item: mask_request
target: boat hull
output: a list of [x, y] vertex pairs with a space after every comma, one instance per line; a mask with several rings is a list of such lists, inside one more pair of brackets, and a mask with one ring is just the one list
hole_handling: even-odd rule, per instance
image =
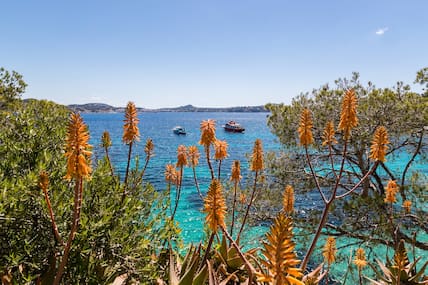
[[245, 131], [245, 129], [243, 128], [232, 128], [224, 127], [224, 130], [228, 132], [241, 133]]

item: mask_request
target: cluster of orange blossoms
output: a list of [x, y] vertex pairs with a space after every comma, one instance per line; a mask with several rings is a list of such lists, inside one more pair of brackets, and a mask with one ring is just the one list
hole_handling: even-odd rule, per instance
[[217, 139], [214, 143], [215, 151], [214, 158], [217, 160], [221, 160], [225, 159], [228, 155], [227, 150], [228, 145], [226, 141], [218, 140]]
[[323, 139], [322, 146], [326, 146], [326, 145], [330, 146], [338, 143], [335, 137], [335, 132], [334, 125], [333, 121], [329, 121], [324, 129], [322, 139]]
[[125, 117], [123, 129], [124, 130], [123, 135], [123, 141], [125, 144], [129, 144], [135, 141], [138, 141], [140, 135], [138, 127], [138, 123], [139, 121], [137, 112], [135, 104], [133, 102], [129, 102], [125, 110]]
[[240, 167], [240, 162], [239, 160], [235, 160], [232, 166], [231, 175], [231, 176], [230, 180], [236, 183], [240, 183], [238, 182], [242, 179]]
[[215, 121], [211, 119], [209, 119], [201, 122], [200, 127], [201, 133], [201, 137], [199, 143], [205, 147], [209, 147], [211, 145], [216, 141], [215, 132], [216, 128], [215, 125]]
[[101, 143], [102, 147], [107, 148], [109, 148], [112, 144], [112, 143], [109, 132], [108, 131], [104, 131], [101, 138]]
[[356, 256], [353, 262], [357, 266], [358, 270], [360, 270], [367, 265], [366, 257], [365, 256], [365, 252], [363, 248], [358, 248], [356, 252]]
[[351, 134], [351, 130], [358, 125], [358, 119], [356, 114], [357, 104], [357, 100], [354, 89], [350, 89], [345, 92], [345, 95], [343, 100], [342, 105], [341, 115], [338, 127], [339, 130], [343, 131], [345, 140], [349, 138]]
[[399, 190], [399, 188], [395, 180], [389, 180], [386, 188], [385, 191], [386, 196], [384, 200], [387, 203], [395, 203], [396, 201], [396, 194]]
[[288, 185], [285, 188], [284, 194], [283, 197], [283, 209], [286, 213], [291, 214], [294, 210], [294, 190], [292, 186]]
[[292, 219], [283, 213], [279, 213], [269, 231], [266, 235], [268, 242], [269, 243], [263, 242], [264, 249], [262, 249], [262, 253], [265, 258], [261, 262], [267, 269], [267, 273], [261, 272], [257, 272], [258, 282], [269, 282], [269, 284], [291, 284], [304, 285], [304, 283], [299, 280], [303, 275], [301, 271], [297, 266], [299, 262], [294, 251], [295, 245], [292, 240]]
[[263, 170], [264, 166], [263, 153], [262, 141], [260, 139], [256, 139], [253, 150], [251, 164], [250, 169], [253, 171], [259, 171]]
[[176, 184], [178, 175], [177, 176], [177, 171], [174, 165], [172, 164], [167, 164], [165, 168], [165, 174], [164, 172], [165, 178], [165, 180], [170, 183], [175, 184]]
[[181, 168], [187, 165], [187, 148], [183, 145], [179, 145], [177, 149], [177, 161], [176, 166]]
[[89, 164], [90, 157], [92, 153], [90, 150], [91, 146], [89, 144], [89, 134], [87, 128], [79, 114], [72, 113], [70, 117], [70, 121], [67, 132], [66, 145], [65, 155], [67, 158], [67, 168], [66, 179], [77, 178], [88, 178], [92, 170]]
[[300, 144], [303, 146], [307, 146], [311, 145], [314, 141], [312, 131], [313, 123], [310, 110], [308, 109], [304, 109], [301, 115], [300, 122], [298, 129], [299, 138], [300, 140]]
[[325, 245], [323, 249], [323, 255], [325, 259], [329, 266], [335, 261], [335, 257], [337, 252], [336, 243], [336, 241], [334, 237], [329, 236], [326, 241]]
[[196, 167], [197, 166], [199, 162], [200, 154], [198, 149], [197, 146], [189, 146], [188, 149], [188, 158], [192, 167]]
[[221, 184], [217, 179], [212, 180], [208, 190], [207, 195], [204, 202], [204, 211], [207, 215], [206, 216], [206, 221], [209, 227], [213, 232], [217, 232], [219, 226], [220, 227], [224, 228], [225, 224], [224, 220], [225, 218], [227, 208], [225, 199], [222, 192], [222, 188]]
[[386, 128], [383, 126], [381, 126], [376, 129], [372, 143], [370, 151], [370, 155], [369, 157], [376, 161], [385, 162], [385, 157], [389, 142]]
[[152, 139], [148, 139], [146, 142], [145, 146], [144, 151], [147, 157], [151, 157], [153, 154], [154, 149], [154, 145]]

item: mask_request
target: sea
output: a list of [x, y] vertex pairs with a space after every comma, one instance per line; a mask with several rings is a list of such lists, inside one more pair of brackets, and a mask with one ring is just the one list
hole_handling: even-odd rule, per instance
[[[201, 154], [200, 163], [196, 170], [201, 192], [205, 194], [210, 182], [210, 173], [204, 155], [203, 148], [198, 143], [200, 139], [200, 123], [204, 120], [211, 119], [216, 122], [216, 138], [228, 142], [228, 157], [222, 162], [221, 171], [221, 179], [225, 182], [230, 179], [231, 166], [234, 160], [239, 160], [241, 164], [242, 176], [249, 179], [253, 175], [248, 169], [250, 156], [256, 139], [262, 140], [264, 152], [275, 152], [282, 149], [276, 138], [270, 131], [267, 125], [268, 113], [195, 112], [141, 112], [138, 116], [139, 120], [140, 140], [133, 146], [133, 164], [136, 156], [140, 156], [140, 168], [145, 160], [144, 146], [147, 139], [153, 139], [155, 156], [150, 161], [143, 180], [150, 183], [159, 191], [164, 191], [167, 186], [164, 176], [165, 166], [169, 163], [175, 164], [177, 160], [177, 149], [179, 145], [191, 146], [197, 145]], [[82, 116], [89, 129], [90, 135], [90, 142], [94, 147], [93, 152], [95, 161], [104, 157], [104, 152], [100, 145], [101, 136], [104, 131], [108, 131], [112, 139], [112, 145], [110, 149], [110, 157], [115, 170], [123, 180], [127, 162], [128, 146], [122, 143], [124, 113], [83, 113]], [[204, 225], [205, 216], [202, 212], [203, 204], [198, 194], [194, 183], [193, 170], [187, 166], [184, 170], [182, 196], [179, 203], [176, 218], [181, 229], [181, 234], [184, 244], [197, 243], [205, 238]], [[241, 240], [241, 244], [248, 248], [260, 247], [268, 228], [266, 224], [252, 226], [245, 230], [245, 239]], [[410, 158], [409, 154], [403, 153], [387, 161], [388, 167], [398, 171], [404, 169], [405, 165]], [[317, 206], [318, 197], [305, 196], [296, 198], [296, 206], [303, 209]], [[224, 130], [223, 125], [231, 119], [239, 123], [246, 129], [244, 133], [231, 133]], [[347, 271], [348, 261], [343, 261], [330, 271], [336, 276], [336, 280], [342, 280]], [[428, 169], [425, 162], [417, 158], [411, 167], [410, 172], [417, 171], [428, 174]], [[181, 126], [186, 129], [187, 135], [175, 135], [172, 130], [176, 126]], [[385, 257], [386, 248], [379, 247], [375, 250], [381, 256]], [[416, 255], [423, 256], [422, 261], [428, 261], [425, 251], [416, 251]], [[338, 244], [338, 248], [356, 241], [345, 240], [343, 244]], [[355, 273], [349, 279], [356, 281]], [[213, 165], [216, 170], [218, 165], [214, 160]], [[353, 253], [351, 248], [348, 256]]]
[[[139, 121], [140, 141], [133, 146], [133, 157], [139, 156], [141, 168], [145, 158], [144, 147], [147, 139], [152, 139], [154, 146], [154, 155], [151, 159], [144, 175], [144, 181], [149, 182], [159, 191], [165, 190], [167, 186], [164, 176], [165, 166], [169, 163], [175, 164], [177, 160], [177, 149], [179, 145], [192, 146], [198, 146], [201, 156], [196, 172], [199, 185], [202, 193], [206, 193], [211, 178], [202, 146], [198, 144], [201, 135], [200, 125], [203, 120], [211, 119], [216, 122], [216, 138], [228, 142], [228, 156], [221, 164], [221, 180], [225, 181], [230, 179], [231, 166], [234, 160], [240, 160], [243, 178], [249, 177], [248, 162], [256, 139], [261, 139], [265, 152], [278, 150], [280, 146], [275, 137], [270, 131], [267, 125], [267, 118], [269, 113], [263, 112], [258, 113], [202, 112], [142, 112], [138, 114]], [[94, 161], [104, 158], [104, 152], [100, 145], [102, 132], [109, 131], [112, 141], [112, 145], [109, 151], [110, 157], [115, 170], [123, 180], [126, 170], [128, 147], [122, 141], [124, 113], [83, 113], [82, 116], [90, 131], [90, 144], [94, 146]], [[204, 223], [205, 215], [201, 212], [203, 204], [196, 190], [192, 168], [186, 166], [183, 177], [182, 196], [179, 203], [176, 218], [180, 226], [182, 239], [185, 244], [196, 243], [204, 239]], [[259, 246], [259, 242], [268, 228], [263, 225], [252, 227], [244, 232], [252, 239], [248, 239], [248, 246], [254, 245]], [[240, 123], [246, 130], [242, 133], [232, 133], [224, 130], [223, 125], [231, 120]], [[172, 131], [175, 126], [183, 126], [186, 130], [186, 135], [177, 135]], [[213, 167], [217, 170], [218, 165], [217, 161], [212, 161]]]

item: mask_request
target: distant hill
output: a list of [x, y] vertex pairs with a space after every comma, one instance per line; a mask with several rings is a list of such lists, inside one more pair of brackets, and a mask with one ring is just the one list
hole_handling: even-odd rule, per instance
[[[182, 106], [173, 108], [165, 108], [153, 109], [141, 108], [137, 107], [137, 111], [142, 112], [142, 111], [147, 112], [268, 112], [264, 106], [246, 106], [230, 107], [220, 108], [200, 107], [196, 107], [192, 105], [186, 105]], [[68, 108], [76, 112], [89, 113], [111, 113], [124, 112], [125, 108], [123, 107], [115, 107], [107, 104], [99, 103], [88, 103], [86, 104], [76, 104], [68, 105]]]

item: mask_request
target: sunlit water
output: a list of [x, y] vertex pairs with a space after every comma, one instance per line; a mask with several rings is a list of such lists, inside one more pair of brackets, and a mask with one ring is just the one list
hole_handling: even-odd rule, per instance
[[[222, 164], [222, 178], [224, 182], [229, 179], [231, 165], [234, 160], [240, 160], [243, 177], [248, 176], [248, 156], [252, 151], [254, 141], [258, 138], [262, 139], [264, 151], [275, 151], [280, 148], [275, 136], [271, 133], [266, 124], [268, 113], [256, 113], [198, 112], [194, 113], [184, 112], [165, 112], [155, 113], [145, 112], [139, 114], [141, 140], [133, 147], [133, 156], [140, 156], [140, 168], [145, 159], [144, 148], [145, 142], [149, 137], [153, 140], [155, 147], [155, 155], [151, 160], [146, 172], [144, 179], [154, 185], [157, 190], [162, 191], [166, 189], [164, 177], [165, 164], [170, 163], [176, 164], [176, 150], [179, 145], [197, 145], [201, 153], [200, 164], [197, 169], [198, 180], [202, 192], [206, 193], [210, 179], [210, 173], [207, 166], [202, 147], [198, 143], [200, 136], [200, 124], [202, 120], [212, 119], [216, 121], [217, 129], [216, 135], [218, 139], [227, 141], [229, 157]], [[100, 146], [100, 139], [103, 132], [108, 131], [111, 136], [113, 144], [110, 150], [111, 159], [115, 169], [123, 179], [127, 161], [128, 147], [122, 143], [123, 123], [124, 115], [120, 113], [83, 114], [84, 121], [88, 124], [91, 137], [90, 143], [94, 146], [94, 152], [95, 160], [103, 158], [104, 154]], [[186, 167], [184, 171], [182, 196], [178, 208], [176, 219], [179, 223], [183, 240], [185, 244], [197, 242], [204, 238], [204, 221], [205, 215], [201, 212], [202, 202], [195, 187], [192, 169]], [[259, 247], [264, 234], [268, 228], [264, 223], [246, 229], [244, 242], [247, 247]], [[315, 195], [296, 195], [296, 209], [303, 211], [316, 207], [319, 203], [319, 197]], [[390, 159], [387, 163], [389, 168], [400, 173], [410, 158], [409, 154], [403, 152], [398, 158]], [[246, 129], [244, 133], [230, 133], [223, 130], [222, 126], [229, 120], [234, 120], [242, 124]], [[427, 174], [427, 166], [417, 158], [410, 171], [420, 171]], [[343, 277], [347, 264], [346, 261], [332, 269], [332, 273]], [[187, 135], [175, 135], [172, 130], [177, 124], [183, 127], [187, 130]], [[380, 256], [384, 256], [384, 247], [379, 247]], [[346, 244], [351, 243], [353, 240], [341, 240]], [[378, 173], [383, 175], [382, 170], [378, 168]], [[218, 165], [213, 162], [214, 168]]]
[[[145, 158], [144, 148], [145, 142], [149, 137], [153, 140], [155, 147], [155, 155], [151, 160], [145, 174], [144, 179], [154, 185], [157, 190], [166, 190], [166, 183], [164, 179], [165, 164], [170, 163], [176, 164], [176, 152], [179, 145], [192, 146], [197, 145], [201, 153], [200, 164], [197, 168], [198, 181], [202, 192], [206, 193], [210, 180], [210, 174], [202, 148], [198, 143], [200, 136], [200, 124], [203, 120], [212, 119], [216, 121], [217, 130], [216, 135], [217, 139], [226, 140], [228, 144], [228, 158], [222, 163], [221, 172], [221, 179], [226, 180], [230, 178], [231, 165], [234, 160], [240, 160], [244, 178], [248, 173], [248, 156], [252, 151], [256, 138], [262, 139], [264, 151], [279, 149], [279, 145], [275, 142], [275, 138], [266, 125], [267, 113], [246, 113], [198, 112], [194, 113], [182, 112], [162, 112], [156, 113], [144, 112], [139, 114], [140, 121], [139, 126], [141, 137], [140, 141], [133, 147], [133, 156], [140, 156], [140, 167], [143, 163]], [[111, 159], [115, 169], [123, 179], [127, 161], [128, 147], [122, 141], [124, 115], [120, 113], [91, 113], [82, 115], [88, 125], [91, 137], [90, 143], [94, 146], [95, 159], [100, 159], [105, 155], [100, 147], [100, 139], [103, 132], [109, 131], [113, 144], [110, 150]], [[203, 229], [205, 216], [201, 213], [202, 203], [194, 184], [193, 172], [191, 168], [185, 168], [184, 172], [182, 193], [176, 217], [182, 231], [183, 242], [187, 243], [200, 241], [204, 234]], [[223, 126], [228, 120], [234, 120], [240, 123], [246, 129], [244, 133], [232, 133], [224, 131]], [[262, 226], [252, 228], [249, 233], [260, 237], [265, 232], [266, 228]], [[177, 125], [185, 127], [187, 135], [175, 135], [172, 130]], [[212, 165], [216, 168], [218, 164], [214, 161]]]

